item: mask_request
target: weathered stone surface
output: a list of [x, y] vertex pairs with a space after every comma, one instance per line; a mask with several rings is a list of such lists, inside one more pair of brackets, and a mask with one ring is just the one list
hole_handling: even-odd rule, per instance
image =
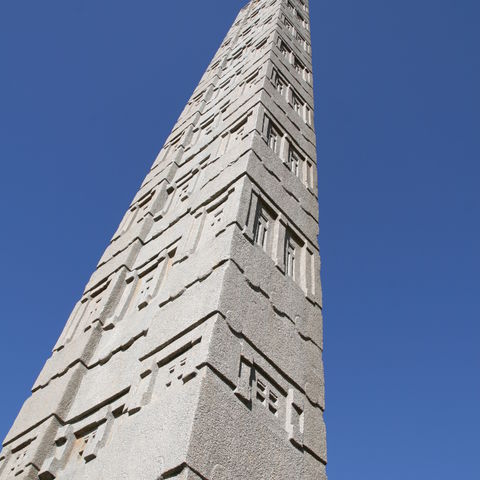
[[18, 439], [9, 443], [0, 454], [0, 478], [8, 478], [37, 479], [39, 467], [47, 456], [50, 455], [54, 448], [54, 440], [57, 430], [62, 427], [60, 423], [55, 417], [51, 417]]
[[79, 363], [87, 366], [92, 355], [101, 336], [102, 331], [101, 326], [97, 324], [86, 332], [77, 336], [67, 347], [58, 351], [54, 351], [52, 355], [47, 361], [44, 367], [38, 377], [32, 389], [33, 393], [40, 388], [46, 387], [51, 380], [57, 377], [64, 375], [70, 368]]
[[326, 480], [326, 445], [322, 315], [318, 234], [318, 203], [308, 0], [252, 0], [243, 8], [155, 160], [99, 262], [42, 371], [5, 440], [0, 457], [0, 479], [221, 480]]
[[5, 445], [25, 434], [37, 425], [51, 417], [55, 416], [62, 421], [66, 418], [82, 379], [87, 369], [81, 364], [77, 364], [60, 377], [51, 381], [48, 385], [35, 391], [27, 400], [24, 404], [18, 416], [4, 441]]

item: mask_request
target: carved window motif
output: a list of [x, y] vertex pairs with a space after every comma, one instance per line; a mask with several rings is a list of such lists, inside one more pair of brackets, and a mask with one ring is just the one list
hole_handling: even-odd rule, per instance
[[258, 77], [259, 72], [258, 70], [255, 72], [246, 79], [243, 85], [243, 89], [242, 94], [246, 93], [244, 92], [250, 90], [251, 90], [256, 81]]
[[[237, 68], [235, 72], [232, 76], [232, 82], [235, 87], [240, 84], [243, 77], [242, 78], [243, 67], [241, 66], [238, 68]], [[224, 107], [228, 107], [230, 104], [230, 100], [227, 100], [227, 101], [224, 106]]]
[[170, 210], [173, 210], [188, 199], [194, 190], [199, 177], [199, 170], [195, 169], [186, 175], [182, 178], [178, 180], [177, 184], [177, 188], [175, 194], [175, 199], [171, 201], [173, 204]]
[[246, 83], [250, 84], [250, 85], [255, 83], [258, 78], [259, 72], [261, 70], [257, 70], [246, 79]]
[[228, 146], [230, 138], [230, 132], [226, 133], [220, 137], [220, 142], [218, 151], [216, 156], [220, 156], [224, 155], [228, 148]]
[[192, 98], [191, 103], [191, 107], [193, 108], [195, 107], [202, 101], [204, 93], [206, 92], [202, 91], [200, 92]]
[[213, 89], [212, 94], [210, 98], [210, 101], [214, 101], [218, 96], [220, 92], [220, 90], [218, 87]]
[[281, 134], [279, 130], [269, 118], [265, 116], [266, 130], [266, 140], [268, 145], [274, 152], [274, 153], [278, 154], [280, 150]]
[[106, 291], [110, 284], [110, 281], [107, 281], [101, 286], [95, 290], [90, 294], [90, 300], [86, 312], [86, 319], [87, 323], [86, 328], [88, 328], [94, 321], [99, 321], [102, 314], [105, 306], [106, 296], [107, 296]]
[[260, 210], [257, 215], [255, 227], [254, 238], [255, 243], [260, 246], [266, 251], [267, 245], [267, 236], [269, 227], [269, 223], [268, 218], [262, 210]]
[[270, 125], [268, 130], [267, 137], [269, 147], [276, 153], [278, 153], [279, 141], [279, 134], [275, 127], [272, 125]]
[[167, 277], [169, 274], [173, 264], [175, 258], [177, 247], [175, 246], [170, 249], [167, 256], [167, 261], [164, 272], [163, 273], [159, 287], [162, 287], [165, 282]]
[[135, 205], [129, 209], [123, 218], [118, 228], [116, 233], [113, 238], [114, 239], [118, 238], [118, 237], [124, 233], [129, 230], [129, 229], [133, 223], [136, 217], [137, 211], [137, 206]]
[[224, 214], [225, 202], [227, 200], [227, 196], [221, 200], [221, 201], [208, 209], [206, 213], [205, 222], [202, 234], [200, 239], [199, 246], [202, 245], [209, 246], [218, 234], [221, 229], [222, 223], [224, 218]]
[[106, 292], [110, 284], [110, 280], [106, 280], [100, 287], [98, 287], [89, 294], [83, 297], [74, 309], [70, 317], [57, 345], [63, 348], [65, 344], [71, 341], [79, 331], [86, 331], [91, 328], [92, 324], [96, 321], [103, 321], [102, 315], [104, 314], [108, 297], [108, 292]]
[[295, 150], [291, 150], [290, 155], [290, 167], [293, 174], [298, 177], [300, 160]]
[[279, 93], [283, 96], [287, 90], [287, 86], [289, 87], [292, 93], [291, 102], [292, 107], [297, 113], [307, 124], [311, 125], [311, 111], [304, 100], [295, 92], [293, 88], [279, 73], [276, 69], [273, 69], [272, 77], [272, 81], [275, 87]]
[[292, 106], [296, 113], [298, 113], [301, 117], [304, 104], [304, 102], [294, 93], [292, 93]]
[[226, 114], [230, 105], [230, 100], [225, 101], [222, 105], [218, 107], [220, 111], [216, 118], [216, 126], [218, 126], [222, 121], [222, 119], [226, 117]]
[[309, 26], [308, 22], [307, 21], [297, 9], [295, 9], [295, 15], [296, 17], [300, 22], [304, 28], [308, 30]]
[[190, 365], [189, 353], [184, 353], [168, 364], [167, 369], [167, 377], [164, 385], [169, 388], [176, 384], [174, 383], [181, 382], [183, 385], [196, 376], [196, 369]]
[[307, 161], [306, 168], [306, 174], [305, 179], [306, 185], [310, 188], [314, 188], [314, 182], [313, 178], [314, 172], [312, 163], [309, 161]]
[[249, 18], [252, 19], [258, 15], [260, 11], [260, 9], [257, 9], [253, 12], [252, 12]]
[[285, 274], [295, 280], [295, 264], [296, 250], [296, 246], [291, 237], [288, 233], [286, 237], [285, 248]]
[[9, 459], [8, 455], [10, 454], [6, 452], [4, 448], [3, 450], [0, 451], [0, 475], [1, 475], [7, 464]]
[[193, 97], [192, 101], [195, 103], [199, 103], [202, 99], [203, 96], [205, 92], [202, 89], [202, 91], [198, 93]]
[[295, 56], [293, 58], [293, 65], [296, 71], [301, 75], [303, 75], [305, 68], [300, 60]]
[[155, 216], [154, 217], [155, 221], [157, 221], [164, 217], [169, 211], [175, 198], [175, 188], [169, 183], [165, 191], [166, 193], [166, 197], [163, 203], [162, 208], [155, 212]]
[[298, 283], [303, 287], [304, 279], [304, 268], [305, 268], [303, 256], [303, 251], [304, 243], [290, 227], [287, 227], [285, 234], [284, 253], [284, 273]]
[[138, 204], [138, 208], [141, 213], [140, 214], [140, 218], [137, 220], [139, 221], [146, 214], [150, 205], [150, 203], [153, 198], [155, 194], [155, 190], [149, 192], [139, 199]]
[[[114, 417], [109, 409], [109, 411], [106, 418], [97, 423], [92, 424], [81, 429], [74, 434], [73, 444], [69, 447], [70, 451], [70, 458], [75, 458], [80, 461], [87, 463], [95, 459], [108, 438], [111, 430]], [[70, 444], [69, 439], [62, 439], [62, 442], [67, 446]]]
[[284, 18], [284, 24], [291, 33], [293, 33], [294, 32], [294, 28], [292, 23], [285, 17]]
[[13, 461], [11, 465], [10, 470], [14, 476], [17, 476], [24, 472], [25, 468], [26, 459], [27, 453], [27, 448], [24, 448], [14, 453], [12, 452]]
[[155, 293], [157, 284], [158, 284], [162, 269], [163, 265], [163, 261], [159, 262], [161, 263], [155, 265], [150, 268], [147, 272], [143, 273], [139, 280], [139, 289], [137, 305], [138, 310], [145, 308]]
[[304, 160], [296, 149], [290, 144], [289, 146], [287, 163], [286, 165], [295, 176], [299, 177], [300, 173], [301, 164], [305, 161]]
[[[179, 144], [180, 146], [180, 141], [182, 138], [184, 132], [180, 132], [173, 138], [169, 141], [168, 146], [170, 148], [178, 148]], [[200, 99], [203, 94], [203, 92], [199, 94]]]
[[247, 28], [241, 33], [242, 34], [239, 36], [243, 36], [243, 37], [249, 34], [252, 29], [252, 26], [251, 26]]
[[132, 302], [132, 299], [135, 293], [135, 284], [134, 277], [130, 275], [125, 281], [125, 283], [121, 297], [110, 319], [107, 323], [113, 322], [114, 323], [129, 309]]
[[274, 209], [261, 197], [257, 193], [253, 192], [251, 197], [250, 210], [247, 221], [248, 238], [255, 244], [262, 248], [267, 255], [271, 256], [273, 252], [274, 246], [275, 228], [277, 219], [277, 215]]
[[216, 61], [210, 66], [209, 70], [213, 70], [217, 68], [219, 66], [220, 62], [218, 59], [217, 61]]
[[186, 181], [184, 183], [179, 185], [178, 188], [178, 192], [180, 200], [183, 201], [187, 199], [188, 197], [189, 187], [189, 183], [190, 182]]
[[127, 402], [129, 414], [133, 414], [151, 402], [162, 399], [166, 389], [172, 389], [185, 384], [197, 375], [196, 363], [191, 358], [195, 358], [192, 352], [201, 341], [201, 337], [185, 344], [180, 348], [161, 359], [154, 359], [153, 363], [149, 369], [141, 374], [135, 385]]
[[127, 212], [121, 222], [113, 239], [114, 240], [116, 239], [124, 233], [128, 231], [135, 222], [139, 223], [144, 217], [150, 207], [150, 203], [153, 198], [155, 194], [155, 189], [154, 191], [149, 192], [140, 198]]
[[167, 387], [171, 387], [173, 382], [176, 380], [181, 380], [183, 373], [187, 360], [186, 358], [182, 358], [182, 359], [173, 363], [168, 366], [168, 378], [166, 384]]
[[162, 258], [155, 264], [140, 274], [136, 290], [138, 291], [136, 303], [138, 311], [145, 308], [156, 295], [164, 283], [172, 266], [176, 252], [176, 248], [172, 248], [169, 252], [167, 256]]
[[84, 298], [77, 304], [72, 313], [68, 321], [65, 329], [59, 342], [62, 348], [64, 347], [66, 343], [70, 342], [77, 330], [79, 326], [88, 305], [88, 299]]
[[230, 88], [231, 86], [232, 80], [230, 79], [228, 79], [219, 86], [220, 92], [222, 94], [226, 94]]
[[222, 208], [212, 214], [210, 220], [210, 228], [214, 229], [220, 224], [222, 220], [223, 208]]
[[[243, 46], [237, 47], [231, 54], [231, 58], [230, 56], [229, 61], [230, 65], [233, 64], [237, 64], [238, 62], [243, 56], [245, 52], [245, 45], [241, 45]], [[251, 29], [251, 26], [250, 29], [243, 34], [241, 35], [245, 36], [248, 34]]]
[[201, 126], [195, 128], [193, 131], [189, 144], [189, 148], [194, 148], [200, 141], [204, 133], [202, 124]]
[[246, 117], [229, 130], [228, 132], [221, 137], [220, 142], [219, 150], [217, 155], [220, 156], [226, 153], [231, 145], [234, 145], [243, 140], [246, 131], [247, 117]]
[[269, 385], [267, 381], [261, 378], [257, 378], [255, 384], [256, 393], [255, 396], [256, 400], [271, 412], [273, 415], [278, 416], [279, 408], [279, 393], [275, 391], [271, 385]]
[[312, 113], [309, 107], [307, 106], [305, 106], [305, 112], [304, 119], [306, 124], [311, 125], [312, 123]]
[[84, 457], [85, 453], [89, 446], [94, 443], [96, 438], [97, 432], [97, 428], [96, 428], [88, 433], [77, 439], [75, 449], [77, 451], [77, 455], [82, 458], [86, 461], [90, 460]]
[[274, 69], [273, 74], [273, 81], [274, 85], [278, 92], [282, 95], [285, 93], [287, 84], [286, 83], [282, 78], [276, 69]]
[[302, 45], [306, 50], [306, 45], [307, 43], [303, 36], [297, 31], [295, 31], [295, 37]]
[[212, 118], [208, 120], [201, 125], [201, 131], [199, 141], [204, 139], [208, 137], [212, 134], [214, 126], [214, 117], [212, 117]]
[[301, 432], [303, 432], [303, 428], [304, 414], [303, 409], [299, 406], [295, 404], [292, 404], [291, 418], [291, 422], [293, 426], [294, 426]]
[[[155, 166], [164, 163], [168, 158], [169, 160], [173, 154], [181, 147], [181, 141], [184, 136], [185, 131], [180, 131], [182, 132], [176, 134], [173, 138], [169, 139], [164, 146], [158, 156], [155, 162]], [[190, 101], [185, 108], [182, 114], [183, 116], [189, 111], [192, 106], [192, 101]]]
[[108, 324], [115, 323], [129, 313], [140, 310], [146, 307], [157, 294], [164, 283], [173, 263], [176, 249], [172, 248], [167, 256], [155, 261], [156, 263], [151, 264], [138, 274], [138, 278], [133, 274], [127, 278], [121, 297], [113, 313], [109, 319]]
[[281, 40], [279, 46], [280, 51], [285, 58], [289, 59], [291, 52], [290, 48], [289, 48], [283, 40]]
[[296, 447], [303, 448], [304, 421], [304, 404], [302, 396], [291, 388], [288, 395], [287, 416], [286, 430], [288, 434], [289, 439]]
[[244, 120], [231, 129], [231, 137], [232, 141], [237, 142], [243, 140], [243, 138], [245, 134], [247, 119], [245, 118]]
[[264, 49], [266, 47], [267, 43], [267, 38], [265, 38], [255, 45], [255, 49], [258, 51], [260, 51]]
[[[293, 2], [288, 1], [287, 6], [294, 15], [302, 24], [306, 29], [308, 25], [308, 23], [304, 18], [299, 12], [297, 8], [291, 3]], [[301, 7], [304, 9], [306, 9], [305, 5]]]

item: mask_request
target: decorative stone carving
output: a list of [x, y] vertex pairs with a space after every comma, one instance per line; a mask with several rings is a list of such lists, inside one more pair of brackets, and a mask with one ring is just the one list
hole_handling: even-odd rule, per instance
[[65, 328], [6, 439], [0, 457], [0, 479], [79, 480], [94, 479], [207, 480], [325, 479], [326, 452], [322, 350], [322, 303], [319, 270], [317, 181], [309, 25], [307, 0], [251, 0], [241, 11], [133, 199], [66, 324]]

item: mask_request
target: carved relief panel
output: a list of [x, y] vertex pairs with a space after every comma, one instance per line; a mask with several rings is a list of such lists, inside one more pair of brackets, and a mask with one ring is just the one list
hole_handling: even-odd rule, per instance
[[181, 214], [181, 208], [188, 203], [187, 201], [196, 190], [200, 177], [200, 168], [194, 168], [173, 182], [174, 183], [167, 188], [167, 198], [164, 206], [155, 217], [156, 222], [171, 212], [177, 215]]
[[[303, 450], [305, 444], [312, 444], [312, 431], [320, 431], [323, 426], [322, 410], [310, 404], [306, 407], [307, 400], [304, 392], [284, 376], [268, 361], [259, 357], [252, 358], [252, 352], [248, 347], [241, 355], [236, 388], [233, 393], [255, 414], [260, 415], [270, 428], [289, 441], [296, 447]], [[311, 421], [314, 428], [306, 428], [306, 421]], [[324, 437], [320, 437], [316, 442], [321, 445]]]
[[21, 479], [26, 479], [33, 480], [38, 479], [38, 470], [46, 456], [50, 455], [54, 448], [53, 441], [55, 433], [60, 426], [60, 424], [56, 418], [51, 417], [16, 440], [9, 443], [0, 454], [0, 480]]
[[270, 256], [279, 269], [286, 277], [290, 278], [298, 284], [300, 288], [313, 297], [318, 294], [319, 288], [316, 278], [316, 270], [318, 254], [314, 249], [305, 239], [297, 228], [286, 219], [282, 212], [254, 187], [251, 188], [249, 206], [244, 233], [250, 242], [262, 248], [266, 254]]
[[147, 215], [154, 216], [163, 205], [167, 198], [167, 184], [163, 182], [141, 197], [129, 208], [111, 241], [114, 242], [131, 229], [142, 222]]
[[126, 269], [122, 269], [107, 278], [98, 285], [87, 292], [77, 304], [74, 309], [54, 349], [58, 350], [64, 347], [76, 336], [91, 329], [97, 322], [104, 326], [106, 319], [112, 311], [118, 300], [123, 286], [126, 273]]
[[157, 354], [151, 362], [150, 367], [144, 372], [138, 380], [136, 385], [132, 388], [127, 407], [130, 415], [136, 413], [143, 407], [156, 400], [161, 400], [162, 396], [172, 391], [176, 391], [188, 382], [197, 376], [197, 370], [196, 366], [200, 363], [199, 361], [201, 337], [198, 337], [184, 343], [176, 342], [177, 346], [170, 349], [171, 353], [163, 353]]
[[31, 459], [29, 454], [33, 439], [31, 439], [12, 450], [8, 449], [0, 455], [0, 478], [11, 478], [18, 477], [23, 474], [23, 477], [30, 470], [32, 469]]
[[229, 224], [235, 220], [235, 215], [236, 211], [234, 206], [235, 188], [230, 189], [202, 206], [192, 213], [192, 225], [183, 243], [183, 252], [187, 255], [210, 245], [226, 228]]
[[[66, 478], [74, 474], [76, 470], [81, 469], [83, 465], [96, 459], [102, 449], [106, 444], [109, 438], [116, 417], [112, 412], [111, 407], [109, 407], [104, 415], [93, 415], [92, 420], [88, 417], [78, 424], [72, 425], [66, 425], [58, 430], [55, 440], [55, 447], [53, 453], [43, 463], [40, 469], [38, 478], [41, 480], [51, 480], [62, 475]], [[121, 412], [120, 408], [116, 413], [117, 417]]]
[[124, 317], [129, 314], [140, 311], [146, 307], [158, 293], [161, 287], [164, 283], [172, 266], [176, 252], [175, 244], [141, 267], [125, 278], [123, 292], [116, 307], [111, 316], [107, 319], [105, 328], [111, 328]]

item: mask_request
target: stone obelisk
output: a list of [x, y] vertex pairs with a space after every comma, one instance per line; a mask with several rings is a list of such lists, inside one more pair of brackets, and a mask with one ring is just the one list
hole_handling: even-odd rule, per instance
[[104, 253], [3, 444], [0, 460], [0, 479], [137, 480], [182, 479], [325, 480], [326, 451], [322, 354], [322, 307], [318, 243], [318, 207], [309, 14], [308, 0], [252, 0], [242, 9], [151, 168]]

